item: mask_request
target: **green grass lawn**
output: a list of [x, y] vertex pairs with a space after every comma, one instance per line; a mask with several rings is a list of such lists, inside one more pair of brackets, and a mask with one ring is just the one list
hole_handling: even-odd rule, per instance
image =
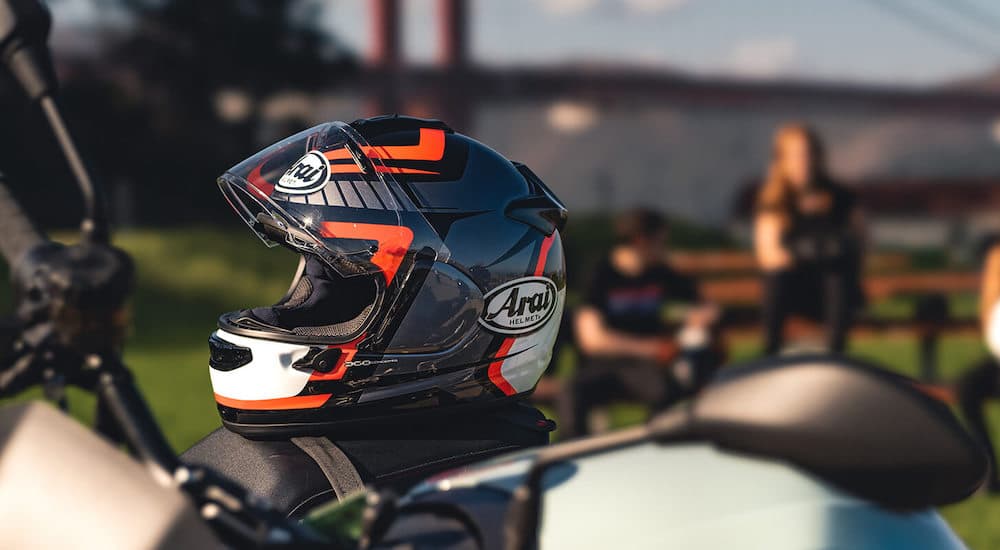
[[[116, 243], [134, 255], [138, 269], [138, 288], [133, 305], [133, 327], [126, 358], [175, 450], [182, 450], [219, 425], [207, 373], [207, 339], [220, 313], [244, 307], [272, 303], [284, 294], [298, 259], [286, 250], [265, 248], [247, 231], [226, 231], [215, 229], [187, 229], [183, 230], [137, 230], [120, 233]], [[978, 549], [1000, 548], [1000, 498], [978, 496], [941, 511], [970, 547]], [[857, 341], [850, 350], [855, 355], [875, 360], [889, 368], [912, 375], [917, 373], [917, 349], [914, 341], [904, 338]], [[942, 377], [948, 381], [985, 352], [974, 338], [945, 339], [939, 351]], [[80, 392], [70, 392], [72, 414], [87, 422], [92, 416], [93, 400]], [[642, 410], [633, 406], [614, 409], [614, 424], [621, 425], [642, 418]], [[758, 351], [753, 342], [744, 342], [731, 351], [736, 360], [754, 356]], [[1000, 407], [991, 406], [988, 412], [1000, 438]], [[561, 371], [571, 366], [561, 365]]]

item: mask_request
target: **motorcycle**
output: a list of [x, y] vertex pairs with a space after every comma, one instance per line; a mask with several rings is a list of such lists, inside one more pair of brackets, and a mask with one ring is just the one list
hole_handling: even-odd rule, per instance
[[0, 253], [11, 267], [16, 312], [0, 333], [4, 352], [0, 372], [0, 396], [10, 396], [37, 384], [60, 406], [68, 384], [97, 394], [96, 435], [46, 403], [24, 403], [0, 408], [0, 548], [98, 547], [103, 548], [479, 548], [718, 547], [744, 545], [772, 548], [963, 548], [961, 543], [932, 507], [961, 500], [976, 490], [986, 475], [987, 459], [944, 406], [923, 394], [909, 381], [861, 363], [825, 357], [773, 360], [728, 370], [696, 397], [638, 427], [499, 458], [434, 477], [399, 497], [373, 488], [361, 496], [314, 510], [303, 522], [292, 521], [259, 498], [208, 469], [186, 465], [171, 450], [122, 359], [125, 307], [132, 285], [132, 260], [112, 244], [99, 186], [89, 176], [54, 99], [55, 80], [45, 43], [50, 21], [47, 11], [34, 0], [0, 0], [0, 57], [31, 100], [40, 104], [84, 197], [81, 243], [69, 246], [49, 242], [20, 207], [0, 175]]
[[[369, 529], [357, 540], [373, 548], [423, 548], [528, 550], [538, 548], [629, 548], [908, 549], [960, 549], [966, 547], [933, 508], [965, 499], [983, 483], [987, 466], [981, 451], [959, 425], [946, 406], [925, 394], [913, 381], [866, 363], [840, 357], [816, 355], [770, 359], [724, 369], [722, 375], [686, 404], [664, 412], [645, 425], [504, 457], [436, 476], [397, 499], [369, 496]], [[343, 504], [314, 512], [308, 523], [332, 532], [345, 513]]]

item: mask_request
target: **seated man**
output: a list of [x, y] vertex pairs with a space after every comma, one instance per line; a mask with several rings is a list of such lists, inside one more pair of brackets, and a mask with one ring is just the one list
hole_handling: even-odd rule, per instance
[[[560, 427], [562, 438], [586, 434], [588, 414], [593, 408], [618, 399], [637, 401], [647, 405], [655, 412], [693, 393], [712, 373], [721, 356], [713, 345], [711, 331], [718, 317], [718, 308], [701, 302], [695, 282], [674, 271], [664, 259], [669, 225], [663, 216], [648, 209], [634, 209], [621, 216], [616, 223], [617, 244], [596, 268], [582, 305], [575, 315], [574, 324], [577, 342], [582, 356], [581, 367], [564, 393], [560, 406]], [[664, 319], [664, 307], [673, 301], [686, 305], [680, 332], [673, 334]]]

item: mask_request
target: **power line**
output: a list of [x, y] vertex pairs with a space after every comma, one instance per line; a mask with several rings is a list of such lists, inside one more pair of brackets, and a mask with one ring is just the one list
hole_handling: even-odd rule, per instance
[[969, 0], [934, 0], [939, 4], [990, 31], [1000, 34], [1000, 16], [984, 8]]
[[1000, 56], [1000, 50], [986, 43], [964, 34], [933, 18], [927, 16], [923, 13], [913, 9], [908, 5], [887, 0], [867, 0], [868, 3], [924, 32], [935, 35], [940, 39], [946, 40], [954, 46], [959, 47], [971, 53], [985, 56], [991, 59], [995, 59]]

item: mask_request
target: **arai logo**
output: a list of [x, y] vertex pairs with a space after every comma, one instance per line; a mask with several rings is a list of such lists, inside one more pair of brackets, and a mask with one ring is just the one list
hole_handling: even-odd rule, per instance
[[309, 152], [289, 168], [280, 178], [275, 188], [278, 191], [291, 194], [310, 194], [323, 188], [327, 181], [329, 170], [327, 159], [318, 151]]
[[535, 276], [518, 279], [505, 284], [488, 293], [485, 297], [485, 307], [479, 322], [492, 331], [507, 334], [515, 334], [526, 333], [539, 327], [545, 323], [556, 309], [557, 289], [554, 283], [548, 278]]

